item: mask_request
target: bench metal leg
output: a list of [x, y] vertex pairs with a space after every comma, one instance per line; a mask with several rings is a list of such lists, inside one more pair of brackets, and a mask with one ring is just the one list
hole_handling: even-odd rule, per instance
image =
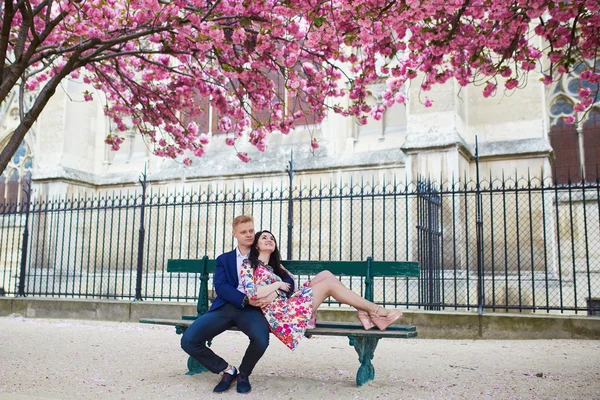
[[353, 336], [349, 336], [350, 341], [350, 345], [354, 346], [355, 349], [358, 354], [361, 365], [357, 371], [356, 382], [359, 387], [375, 378], [375, 371], [371, 361], [374, 356], [374, 352], [380, 338], [376, 337]]
[[188, 372], [186, 372], [186, 375], [193, 375], [198, 374], [204, 372], [208, 372], [209, 370], [201, 364], [195, 359], [191, 357], [189, 357], [187, 362]]

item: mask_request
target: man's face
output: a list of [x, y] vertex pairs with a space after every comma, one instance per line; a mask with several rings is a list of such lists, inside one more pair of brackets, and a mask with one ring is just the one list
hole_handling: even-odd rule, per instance
[[233, 235], [237, 240], [239, 245], [249, 247], [253, 244], [255, 234], [253, 222], [247, 222], [245, 223], [241, 223], [235, 226], [233, 230]]

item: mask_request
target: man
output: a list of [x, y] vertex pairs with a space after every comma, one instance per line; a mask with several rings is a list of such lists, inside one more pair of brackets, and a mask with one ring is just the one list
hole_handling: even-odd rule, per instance
[[[237, 393], [249, 393], [251, 389], [249, 378], [253, 369], [268, 347], [269, 341], [269, 326], [259, 307], [269, 303], [275, 299], [275, 293], [263, 300], [249, 301], [239, 280], [242, 263], [247, 258], [255, 236], [254, 224], [252, 217], [242, 215], [235, 218], [232, 223], [233, 235], [237, 241], [237, 246], [235, 250], [221, 255], [216, 259], [216, 268], [213, 279], [216, 296], [208, 312], [196, 320], [186, 331], [181, 340], [181, 346], [183, 350], [213, 373], [222, 373], [221, 380], [213, 390], [217, 393], [226, 392], [237, 379]], [[235, 326], [249, 337], [250, 342], [238, 370], [235, 366], [229, 364], [206, 346], [206, 342], [233, 326]], [[294, 285], [293, 278], [286, 279], [293, 291]]]

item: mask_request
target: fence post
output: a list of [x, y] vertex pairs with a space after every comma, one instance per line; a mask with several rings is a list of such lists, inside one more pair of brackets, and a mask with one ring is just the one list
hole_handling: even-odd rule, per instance
[[477, 280], [478, 288], [477, 286], [478, 294], [478, 315], [483, 315], [484, 295], [484, 281], [483, 236], [482, 205], [480, 182], [480, 175], [478, 149], [478, 139], [476, 135], [475, 140], [475, 153], [476, 175], [476, 223], [477, 245], [477, 268], [478, 273]]
[[25, 208], [25, 222], [24, 231], [22, 237], [22, 247], [20, 269], [17, 297], [26, 297], [25, 288], [26, 269], [28, 248], [28, 238], [29, 234], [28, 230], [29, 210], [30, 205], [31, 185], [31, 181], [27, 181], [27, 188], [22, 190], [26, 196], [26, 201], [22, 202]]
[[142, 301], [142, 281], [143, 259], [143, 253], [145, 237], [144, 219], [145, 209], [145, 199], [147, 183], [146, 166], [144, 169], [144, 173], [142, 174], [143, 180], [141, 178], [139, 181], [142, 187], [142, 198], [140, 220], [137, 264], [136, 279], [135, 300]]
[[292, 251], [293, 229], [293, 204], [292, 200], [293, 182], [294, 173], [293, 158], [293, 149], [290, 155], [290, 159], [287, 170], [289, 177], [288, 207], [287, 245], [287, 260], [292, 260]]

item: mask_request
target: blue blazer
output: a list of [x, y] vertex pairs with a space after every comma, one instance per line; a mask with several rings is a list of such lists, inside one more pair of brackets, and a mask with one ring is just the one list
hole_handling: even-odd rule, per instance
[[[236, 259], [236, 249], [221, 255], [216, 259], [216, 267], [213, 280], [216, 296], [208, 312], [216, 310], [228, 303], [239, 309], [244, 308], [243, 301], [245, 295], [237, 289], [239, 282]], [[295, 291], [295, 284], [292, 278], [288, 276], [284, 281], [290, 284], [291, 292]]]

